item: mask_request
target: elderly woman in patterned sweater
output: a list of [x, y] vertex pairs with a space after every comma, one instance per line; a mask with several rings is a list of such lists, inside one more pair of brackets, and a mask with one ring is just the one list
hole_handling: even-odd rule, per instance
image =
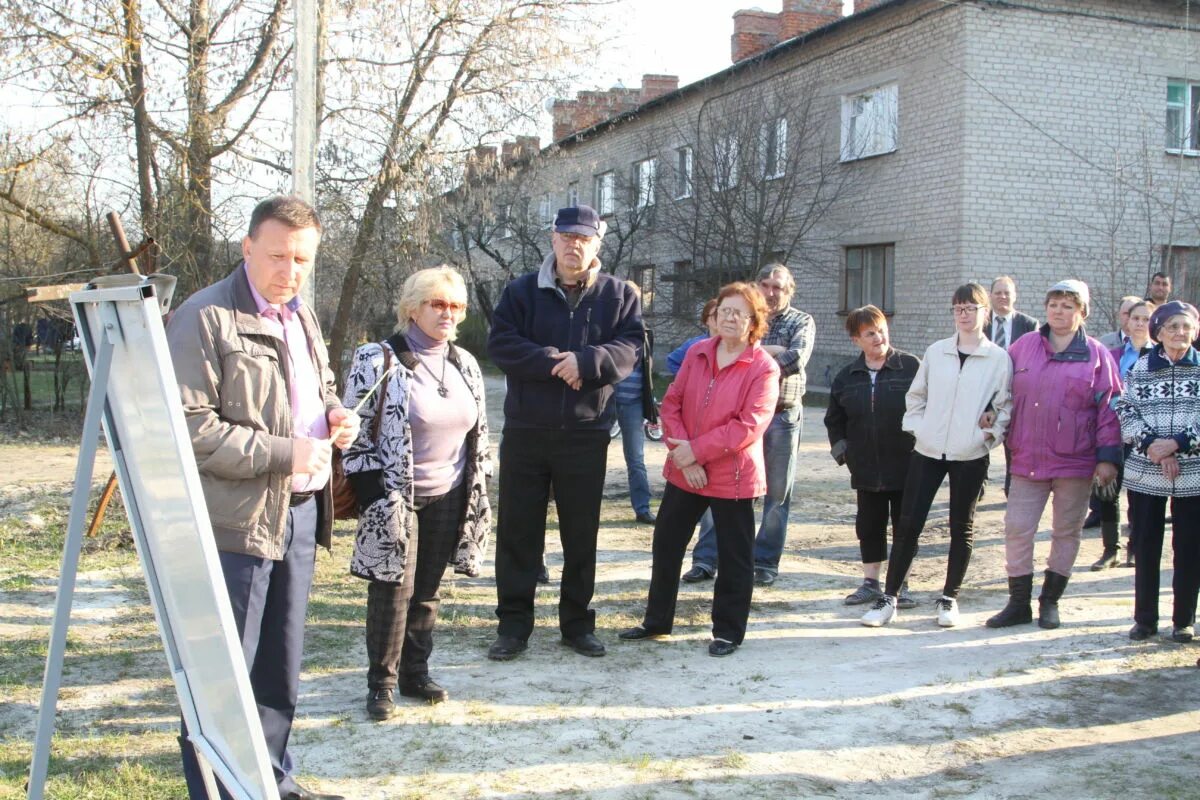
[[452, 343], [467, 308], [467, 290], [458, 272], [444, 266], [418, 271], [406, 280], [397, 305], [398, 331], [383, 342], [359, 347], [346, 383], [345, 404], [356, 405], [377, 385], [386, 395], [377, 436], [371, 435], [377, 405], [371, 398], [361, 404], [364, 422], [359, 436], [344, 455], [344, 467], [362, 508], [351, 564], [352, 574], [369, 580], [366, 627], [369, 664], [367, 710], [371, 719], [386, 720], [394, 713], [393, 692], [437, 703], [445, 700], [449, 693], [429, 676], [428, 665], [439, 602], [438, 587], [449, 560], [459, 573], [477, 575], [492, 520], [484, 478], [490, 470], [484, 385], [474, 356]]
[[1194, 639], [1193, 623], [1200, 586], [1200, 355], [1192, 344], [1200, 329], [1200, 315], [1192, 304], [1175, 301], [1159, 306], [1151, 318], [1151, 338], [1159, 342], [1150, 352], [1140, 356], [1127, 375], [1125, 390], [1116, 406], [1124, 441], [1132, 446], [1125, 465], [1125, 485], [1128, 489], [1133, 525], [1138, 532], [1135, 557], [1135, 623], [1128, 634], [1131, 640], [1142, 641], [1158, 633], [1159, 568], [1164, 535], [1167, 500], [1171, 501], [1174, 599], [1172, 640], [1183, 643]]

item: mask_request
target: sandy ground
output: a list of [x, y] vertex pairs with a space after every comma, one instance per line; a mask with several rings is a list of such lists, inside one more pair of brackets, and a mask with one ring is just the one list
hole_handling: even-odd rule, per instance
[[[607, 658], [586, 659], [560, 646], [553, 621], [556, 585], [539, 591], [539, 624], [526, 655], [510, 663], [489, 662], [484, 653], [495, 632], [491, 622], [447, 626], [438, 638], [432, 672], [452, 693], [447, 703], [426, 707], [409, 700], [393, 721], [374, 724], [365, 716], [363, 668], [305, 673], [294, 750], [309, 782], [357, 798], [430, 797], [690, 798], [760, 797], [1035, 798], [1200, 797], [1197, 775], [1200, 717], [1198, 647], [1126, 639], [1132, 608], [1132, 570], [1085, 571], [1100, 552], [1095, 531], [1089, 532], [1061, 609], [1065, 625], [1054, 632], [1027, 626], [992, 632], [982, 622], [1004, 604], [1002, 464], [993, 464], [991, 487], [977, 519], [975, 554], [961, 598], [962, 622], [956, 629], [938, 629], [931, 605], [942, 585], [948, 541], [942, 490], [910, 581], [920, 605], [878, 632], [858, 625], [862, 609], [843, 606], [840, 599], [861, 581], [847, 474], [829, 459], [819, 409], [806, 414], [789, 539], [778, 583], [756, 590], [747, 640], [732, 658], [707, 657], [710, 584], [683, 585], [675, 634], [667, 641], [620, 643], [615, 632], [639, 620], [649, 573], [650, 528], [631, 522], [619, 440], [612, 444], [595, 604]], [[81, 713], [127, 698], [126, 724], [171, 725], [170, 693], [133, 678], [82, 688], [76, 676], [59, 709]], [[102, 631], [104, 619], [130, 600], [115, 576], [84, 573], [76, 618]], [[1, 598], [0, 635], [49, 621], [49, 589]], [[484, 609], [491, 599], [490, 563], [480, 579], [447, 578], [443, 617], [470, 603]], [[0, 714], [3, 725], [32, 732], [34, 685], [20, 691], [0, 690], [21, 706]], [[0, 448], [0, 486], [28, 479], [30, 464], [15, 475], [9, 452]], [[64, 474], [39, 455], [39, 479], [67, 481], [73, 468], [68, 451]], [[652, 483], [661, 490], [662, 445], [646, 444]], [[555, 574], [559, 547], [551, 541], [549, 560]], [[1048, 545], [1043, 533], [1036, 553], [1043, 564]], [[1162, 614], [1169, 621], [1170, 591], [1164, 590]]]

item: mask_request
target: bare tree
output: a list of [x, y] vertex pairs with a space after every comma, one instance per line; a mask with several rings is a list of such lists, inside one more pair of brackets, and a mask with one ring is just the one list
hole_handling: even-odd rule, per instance
[[[340, 366], [350, 339], [357, 291], [385, 204], [392, 203], [403, 221], [416, 221], [420, 207], [449, 187], [430, 187], [426, 182], [442, 162], [465, 153], [463, 142], [484, 140], [523, 118], [555, 87], [548, 77], [551, 66], [566, 58], [583, 15], [593, 3], [568, 0], [448, 0], [436, 3], [397, 1], [349, 6], [354, 18], [331, 18], [329, 42], [332, 52], [326, 67], [326, 114], [322, 123], [324, 136], [345, 143], [338, 157], [345, 167], [337, 180], [353, 183], [364, 197], [330, 335], [332, 359]], [[343, 29], [352, 22], [355, 36], [343, 35]], [[432, 239], [432, 231], [419, 231], [421, 238]]]
[[690, 128], [679, 124], [658, 134], [664, 149], [682, 144], [692, 150], [684, 166], [667, 151], [667, 178], [679, 198], [662, 204], [659, 215], [661, 229], [691, 261], [695, 296], [709, 296], [725, 281], [750, 278], [765, 262], [778, 259], [813, 275], [825, 277], [836, 268], [823, 257], [832, 238], [833, 208], [850, 200], [856, 187], [856, 172], [840, 168], [837, 144], [831, 141], [818, 89], [819, 75], [801, 77], [789, 74], [714, 97], [705, 103]]

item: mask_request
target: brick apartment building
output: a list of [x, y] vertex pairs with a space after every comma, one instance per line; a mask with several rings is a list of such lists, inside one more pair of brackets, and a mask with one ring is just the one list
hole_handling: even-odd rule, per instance
[[777, 258], [792, 266], [799, 282], [794, 304], [815, 315], [819, 331], [809, 381], [820, 386], [855, 353], [843, 331], [843, 312], [871, 301], [889, 313], [895, 346], [918, 353], [932, 340], [951, 333], [950, 296], [956, 285], [1008, 273], [1018, 281], [1018, 308], [1040, 317], [1043, 290], [1062, 277], [1082, 277], [1097, 296], [1091, 328], [1097, 335], [1109, 329], [1116, 297], [1144, 291], [1152, 271], [1173, 272], [1178, 292], [1196, 302], [1200, 295], [1200, 66], [1194, 59], [1200, 45], [1181, 0], [876, 0], [842, 17], [840, 0], [786, 0], [780, 13], [749, 10], [734, 14], [731, 67], [682, 88], [671, 76], [645, 75], [641, 88], [582, 93], [553, 107], [555, 143], [544, 149], [532, 137], [477, 151], [462, 189], [450, 196], [445, 222], [458, 259], [481, 281], [533, 269], [548, 250], [549, 224], [557, 207], [587, 201], [604, 213], [610, 227], [602, 256], [608, 268], [643, 284], [647, 317], [664, 346], [693, 333], [696, 309], [725, 280], [752, 276], [758, 265]]

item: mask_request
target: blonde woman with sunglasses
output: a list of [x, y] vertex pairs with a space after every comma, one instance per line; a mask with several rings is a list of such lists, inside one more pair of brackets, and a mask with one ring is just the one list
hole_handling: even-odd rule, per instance
[[[406, 280], [397, 303], [398, 328], [387, 340], [358, 348], [346, 383], [345, 402], [349, 406], [361, 405], [361, 433], [344, 455], [344, 468], [358, 498], [361, 511], [350, 571], [368, 581], [366, 635], [369, 664], [366, 710], [373, 720], [387, 720], [394, 712], [393, 692], [433, 703], [444, 701], [449, 693], [428, 675], [433, 631], [440, 603], [438, 588], [448, 561], [460, 574], [477, 575], [492, 520], [485, 482], [490, 466], [483, 380], [475, 357], [452, 343], [467, 310], [467, 291], [460, 274], [446, 266], [417, 271]], [[381, 407], [372, 391], [385, 393]]]

